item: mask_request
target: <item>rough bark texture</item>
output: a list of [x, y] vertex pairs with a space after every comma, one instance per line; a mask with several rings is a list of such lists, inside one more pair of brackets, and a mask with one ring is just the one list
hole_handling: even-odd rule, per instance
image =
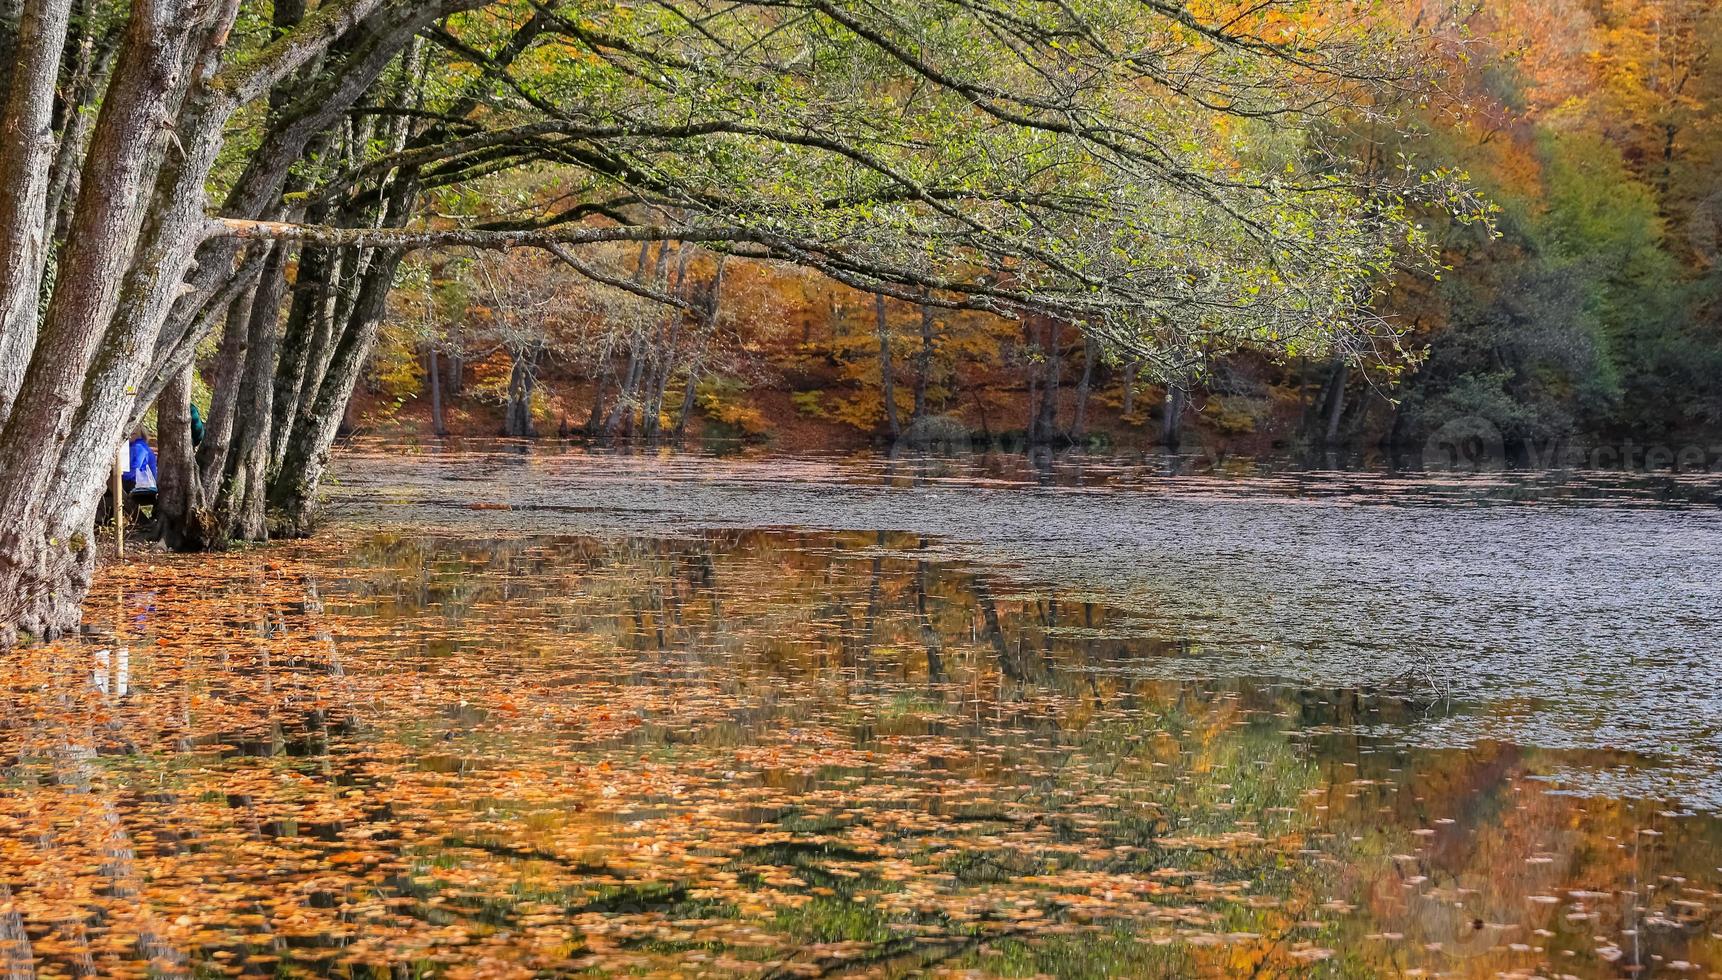
[[367, 270], [327, 369], [314, 396], [302, 401], [280, 470], [270, 482], [269, 501], [274, 530], [283, 537], [307, 537], [315, 523], [315, 494], [327, 464], [346, 407], [376, 339], [377, 328], [386, 307], [387, 296], [403, 254], [391, 251], [376, 257]]
[[515, 353], [513, 357], [503, 433], [506, 437], [519, 438], [536, 438], [538, 434], [532, 415], [531, 404], [536, 385], [537, 353], [535, 349]]
[[270, 461], [271, 474], [280, 465], [298, 408], [315, 334], [323, 325], [326, 297], [332, 277], [336, 275], [335, 257], [329, 250], [313, 247], [302, 249], [298, 273], [293, 288], [291, 306], [280, 337], [277, 369], [271, 382], [273, 386]]
[[188, 367], [177, 374], [157, 401], [158, 421], [157, 433], [159, 489], [156, 505], [162, 540], [169, 548], [178, 551], [200, 551], [211, 547], [220, 536], [216, 518], [207, 501], [191, 437], [191, 403], [192, 369]]
[[18, 15], [16, 39], [7, 55], [11, 91], [0, 85], [6, 97], [0, 124], [0, 174], [15, 178], [0, 181], [0, 424], [4, 423], [23, 382], [24, 372], [35, 343], [39, 284], [46, 260], [49, 213], [47, 203], [55, 141], [51, 126], [56, 85], [72, 7], [72, 0], [29, 0]]
[[[278, 320], [285, 287], [285, 247], [278, 247], [270, 259], [273, 270], [267, 273], [245, 318], [247, 326], [246, 357], [234, 398], [237, 410], [231, 446], [220, 466], [225, 475], [218, 505], [230, 538], [245, 541], [262, 541], [268, 538], [266, 498], [275, 420], [273, 406], [278, 347]], [[206, 462], [213, 467], [216, 461], [212, 458]]]
[[[119, 6], [124, 27], [108, 33], [105, 18], [76, 15], [84, 0], [0, 0], [0, 45], [5, 45], [0, 182], [0, 317], [0, 392], [11, 407], [0, 422], [0, 641], [20, 630], [50, 636], [73, 628], [94, 560], [89, 527], [106, 472], [128, 424], [161, 391], [169, 502], [180, 519], [173, 534], [190, 542], [221, 473], [231, 470], [220, 437], [195, 458], [175, 431], [186, 400], [192, 351], [248, 283], [234, 284], [258, 250], [240, 236], [211, 236], [205, 192], [230, 119], [243, 105], [271, 96], [264, 145], [234, 185], [223, 212], [237, 220], [279, 219], [290, 170], [320, 133], [340, 122], [419, 30], [448, 13], [480, 5], [483, 0], [325, 0], [312, 11], [294, 0], [276, 2], [277, 39], [254, 58], [228, 59], [228, 41], [240, 0], [138, 0]], [[287, 386], [297, 398], [314, 396], [315, 423], [304, 437], [318, 476], [325, 420], [335, 420], [369, 347], [393, 267], [380, 283], [349, 266], [345, 276], [369, 289], [322, 289], [320, 314], [342, 307], [342, 317], [305, 317], [311, 329], [339, 322], [353, 330], [307, 345], [302, 371]], [[244, 399], [225, 382], [217, 422], [259, 434], [237, 440], [254, 486], [238, 499], [259, 499], [271, 452], [275, 317], [251, 317], [243, 353], [235, 321], [219, 375], [238, 362], [268, 364]], [[377, 189], [377, 227], [400, 220], [414, 177], [402, 170]], [[340, 43], [339, 70], [299, 74]], [[396, 150], [410, 123], [403, 118], [383, 127]], [[96, 33], [65, 44], [68, 21]], [[46, 259], [50, 234], [65, 243]], [[34, 301], [45, 292], [48, 300], [38, 318]], [[297, 399], [286, 417], [302, 415]]]
[[242, 373], [247, 351], [249, 318], [254, 292], [246, 289], [229, 304], [213, 367], [208, 379], [212, 394], [202, 446], [197, 450], [200, 480], [218, 484], [222, 476], [221, 467], [209, 467], [204, 461], [213, 456], [224, 457], [231, 442], [237, 404], [237, 389]]
[[[84, 169], [85, 186], [31, 363], [0, 440], [0, 627], [54, 636], [76, 626], [78, 605], [87, 589], [95, 552], [88, 534], [100, 492], [99, 476], [118, 442], [129, 405], [124, 361], [137, 359], [136, 347], [102, 343], [114, 318], [161, 157], [162, 119], [174, 117], [183, 88], [187, 31], [176, 21], [188, 14], [179, 3], [137, 3], [132, 9], [118, 71], [104, 99]], [[85, 419], [82, 433], [74, 433], [74, 420], [83, 406], [102, 410], [99, 418]], [[66, 449], [75, 434], [84, 434], [74, 456], [67, 458]]]

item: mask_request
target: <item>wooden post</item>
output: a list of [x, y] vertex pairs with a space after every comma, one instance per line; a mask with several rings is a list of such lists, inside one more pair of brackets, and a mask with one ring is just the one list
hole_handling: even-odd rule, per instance
[[111, 496], [114, 513], [114, 523], [116, 535], [117, 558], [124, 560], [124, 507], [122, 474], [128, 447], [122, 446], [116, 453], [111, 478]]

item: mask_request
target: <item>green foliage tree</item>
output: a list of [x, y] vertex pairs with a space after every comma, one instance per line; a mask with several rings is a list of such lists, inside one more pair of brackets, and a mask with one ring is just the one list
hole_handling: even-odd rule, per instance
[[[1201, 354], [1248, 348], [1293, 352], [1393, 350], [1396, 332], [1372, 307], [1385, 276], [1436, 258], [1416, 209], [1431, 206], [1475, 220], [1483, 211], [1453, 174], [1402, 167], [1369, 173], [1323, 137], [1319, 122], [1350, 116], [1394, 127], [1399, 103], [1423, 82], [1421, 29], [1366, 0], [1277, 0], [1199, 10], [1154, 0], [864, 6], [835, 0], [668, 1], [644, 7], [607, 0], [328, 0], [324, 2], [27, 0], [0, 31], [15, 57], [0, 130], [27, 135], [0, 153], [0, 346], [31, 366], [0, 380], [0, 628], [54, 634], [72, 625], [94, 556], [89, 530], [109, 456], [129, 423], [171, 390], [177, 403], [202, 342], [219, 328], [223, 439], [171, 452], [175, 537], [190, 548], [224, 537], [307, 532], [317, 484], [406, 253], [440, 246], [573, 248], [610, 242], [675, 241], [814, 269], [849, 285], [910, 301], [1061, 318], [1172, 371]], [[529, 167], [562, 183], [558, 201], [490, 196], [491, 178]], [[439, 192], [481, 200], [481, 218], [424, 209]], [[112, 61], [92, 58], [117, 24]]]

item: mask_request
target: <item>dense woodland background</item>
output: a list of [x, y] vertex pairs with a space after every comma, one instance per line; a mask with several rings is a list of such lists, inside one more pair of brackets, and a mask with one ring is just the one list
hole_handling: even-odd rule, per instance
[[[787, 449], [894, 441], [1141, 445], [1191, 441], [1245, 452], [1414, 450], [1455, 419], [1485, 418], [1520, 461], [1656, 465], [1645, 447], [1704, 448], [1714, 462], [1722, 436], [1722, 6], [1700, 0], [1503, 0], [1481, 5], [1448, 34], [1442, 95], [1417, 110], [1408, 134], [1366, 129], [1337, 132], [1357, 155], [1389, 171], [1408, 154], [1421, 166], [1462, 168], [1498, 208], [1497, 231], [1431, 217], [1450, 271], [1438, 279], [1410, 277], [1377, 303], [1381, 314], [1407, 327], [1414, 364], [1356, 364], [1343, 357], [1220, 356], [1171, 385], [1071, 326], [1047, 319], [1015, 320], [886, 300], [882, 326], [875, 297], [789, 267], [734, 260], [720, 273], [710, 255], [667, 244], [612, 255], [617, 275], [640, 275], [698, 308], [675, 312], [603, 289], [538, 254], [502, 258], [447, 253], [409, 260], [347, 428], [381, 433], [668, 438], [680, 432], [768, 442]], [[550, 202], [565, 190], [555, 179], [514, 174], [505, 182], [509, 200]]]

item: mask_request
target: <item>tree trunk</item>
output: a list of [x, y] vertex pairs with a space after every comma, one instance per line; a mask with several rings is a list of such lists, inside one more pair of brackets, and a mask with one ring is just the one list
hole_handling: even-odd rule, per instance
[[921, 308], [921, 345], [917, 354], [913, 412], [912, 419], [917, 422], [926, 416], [928, 410], [927, 396], [934, 352], [934, 322], [933, 311], [930, 305], [923, 304]]
[[1330, 378], [1323, 438], [1324, 445], [1331, 446], [1338, 440], [1340, 425], [1345, 407], [1349, 365], [1344, 356], [1338, 356]]
[[615, 366], [607, 362], [607, 358], [605, 363], [600, 363], [594, 379], [594, 394], [592, 406], [585, 429], [586, 435], [591, 438], [601, 435], [605, 416], [604, 411], [607, 383], [611, 375], [615, 373]]
[[48, 254], [49, 215], [47, 204], [55, 142], [51, 124], [60, 64], [72, 8], [72, 0], [26, 0], [19, 13], [15, 38], [8, 56], [10, 84], [0, 122], [0, 175], [0, 254], [0, 425], [4, 424], [21, 386], [36, 339], [40, 285]]
[[315, 497], [347, 405], [373, 346], [394, 275], [403, 255], [392, 248], [377, 256], [369, 267], [351, 309], [351, 314], [316, 393], [304, 402], [295, 423], [280, 470], [270, 482], [269, 501], [275, 530], [285, 537], [305, 537], [312, 531], [315, 517]]
[[1087, 436], [1087, 408], [1090, 395], [1095, 362], [1094, 344], [1084, 333], [1083, 340], [1083, 371], [1078, 385], [1073, 423], [1070, 435], [1072, 441], [1081, 443]]
[[[206, 190], [233, 113], [288, 79], [335, 44], [351, 38], [339, 71], [325, 73], [300, 94], [295, 111], [277, 119], [231, 192], [223, 213], [257, 219], [279, 205], [283, 183], [309, 140], [345, 113], [417, 31], [466, 0], [387, 4], [371, 0], [338, 0], [322, 5], [312, 28], [264, 49], [256, 58], [223, 66], [238, 1], [143, 0], [127, 5], [112, 74], [93, 104], [99, 104], [73, 192], [66, 167], [50, 173], [48, 194], [72, 202], [64, 246], [27, 290], [38, 296], [52, 282], [23, 378], [0, 433], [0, 632], [22, 630], [53, 636], [74, 627], [92, 567], [91, 519], [127, 423], [177, 370], [151, 363], [160, 351], [187, 351], [220, 321], [211, 299], [233, 281], [233, 266], [249, 243], [232, 236], [208, 239]], [[5, 158], [0, 183], [32, 198], [43, 166], [33, 127], [11, 112], [0, 121], [10, 141], [25, 133], [24, 164]], [[48, 15], [60, 0], [25, 0], [18, 10]], [[76, 117], [87, 105], [62, 114], [61, 132], [78, 139]], [[8, 94], [30, 101], [32, 88], [9, 83]], [[46, 71], [41, 79], [58, 86], [64, 72]], [[80, 88], [75, 77], [62, 89], [71, 98]], [[9, 286], [7, 303], [21, 294]]]
[[637, 336], [631, 346], [627, 370], [616, 401], [605, 422], [603, 432], [604, 438], [614, 438], [621, 432], [625, 414], [631, 430], [633, 405], [643, 366], [643, 341]]
[[678, 441], [684, 438], [689, 419], [695, 407], [697, 391], [697, 368], [690, 367], [686, 381], [683, 400], [676, 425], [672, 437]]
[[[59, 143], [51, 173], [46, 210], [52, 238], [62, 240], [68, 235], [80, 188], [80, 172], [92, 131], [95, 114], [84, 110], [97, 104], [99, 95], [111, 69], [121, 32], [117, 26], [111, 26], [98, 37], [83, 36], [80, 43], [79, 62], [71, 83], [65, 91], [57, 114], [61, 117], [58, 125]], [[82, 11], [73, 13], [76, 20], [89, 8], [86, 2], [78, 4]]]
[[[686, 315], [680, 310], [672, 310], [668, 316], [665, 330], [666, 336], [648, 386], [643, 423], [643, 435], [650, 440], [658, 436], [666, 393], [681, 349]], [[686, 297], [687, 269], [693, 251], [686, 242], [678, 246], [676, 274], [671, 293], [680, 298]]]
[[894, 373], [892, 363], [891, 341], [888, 325], [886, 299], [883, 294], [876, 294], [876, 329], [879, 347], [879, 365], [884, 412], [892, 439], [897, 441], [902, 434], [895, 398]]
[[207, 500], [191, 438], [190, 397], [194, 370], [188, 366], [176, 374], [157, 401], [158, 491], [156, 510], [162, 540], [171, 550], [183, 552], [202, 551], [214, 545], [219, 535], [217, 522]]
[[434, 435], [439, 438], [447, 437], [448, 432], [445, 424], [441, 373], [437, 346], [433, 343], [428, 348], [428, 378], [431, 400], [431, 418]]
[[[117, 73], [105, 94], [83, 170], [85, 186], [25, 376], [0, 439], [0, 630], [55, 636], [74, 629], [93, 566], [92, 518], [133, 402], [131, 394], [145, 369], [146, 331], [161, 281], [175, 279], [184, 267], [172, 264], [186, 241], [174, 239], [202, 199], [157, 201], [151, 194], [162, 159], [164, 120], [175, 118], [184, 90], [191, 31], [182, 23], [190, 14], [180, 3], [133, 5]], [[199, 127], [182, 132], [182, 153], [163, 191], [182, 192], [191, 173], [206, 163], [209, 133]], [[123, 284], [139, 306], [116, 324]], [[154, 219], [145, 243], [138, 240], [147, 214]]]
[[1141, 365], [1141, 361], [1131, 361], [1125, 368], [1123, 375], [1123, 387], [1121, 412], [1124, 417], [1128, 417], [1134, 414], [1136, 389], [1136, 385]]
[[302, 248], [289, 314], [279, 342], [278, 365], [273, 377], [270, 474], [281, 465], [306, 384], [306, 373], [315, 336], [323, 327], [321, 320], [328, 314], [325, 303], [330, 281], [336, 274], [337, 257], [331, 250], [315, 247]]
[[696, 404], [698, 378], [716, 332], [728, 254], [719, 254], [712, 282], [707, 286], [699, 306], [700, 324], [699, 336], [687, 364], [687, 376], [684, 395], [673, 436], [679, 442], [684, 438], [687, 425]]
[[1056, 321], [1048, 318], [1043, 326], [1042, 333], [1043, 340], [1042, 347], [1045, 359], [1045, 378], [1032, 441], [1038, 444], [1049, 444], [1057, 439], [1057, 415], [1060, 390], [1061, 361], [1059, 348], [1061, 327]]
[[532, 399], [536, 383], [536, 350], [513, 352], [503, 435], [513, 438], [537, 438], [538, 434], [532, 414]]
[[[285, 284], [284, 276], [285, 248], [278, 245], [271, 261], [278, 267], [274, 274], [266, 274], [248, 317], [247, 357], [235, 398], [242, 419], [237, 420], [231, 449], [221, 464], [226, 476], [219, 503], [228, 535], [237, 540], [259, 542], [268, 540], [267, 497], [277, 416], [274, 403], [281, 341], [279, 324]], [[217, 464], [213, 457], [206, 461], [206, 470]]]
[[[211, 403], [203, 446], [199, 446], [199, 467], [207, 482], [221, 481], [225, 476], [225, 458], [231, 444], [239, 403], [239, 388], [243, 380], [250, 337], [250, 323], [258, 291], [246, 291], [237, 296], [229, 306], [217, 352], [216, 366], [211, 380]], [[273, 271], [279, 273], [284, 271], [272, 260]]]
[[1181, 424], [1186, 398], [1186, 393], [1179, 382], [1168, 385], [1162, 429], [1162, 441], [1167, 448], [1175, 450], [1179, 447], [1181, 440]]

